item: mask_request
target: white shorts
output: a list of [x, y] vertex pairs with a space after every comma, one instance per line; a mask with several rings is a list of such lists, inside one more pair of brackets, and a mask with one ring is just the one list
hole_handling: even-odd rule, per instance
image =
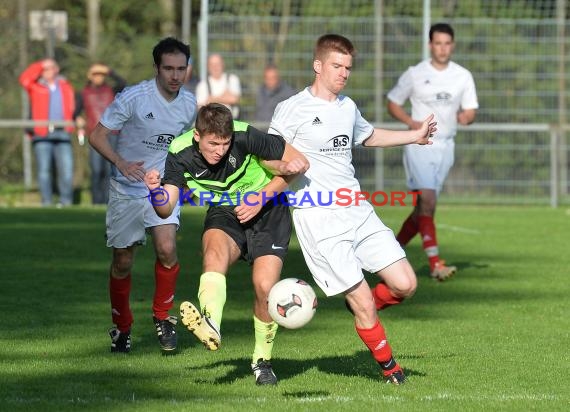
[[146, 244], [146, 229], [155, 226], [170, 224], [175, 224], [178, 230], [179, 224], [180, 206], [177, 204], [170, 217], [163, 219], [156, 214], [148, 197], [140, 198], [128, 198], [123, 195], [119, 195], [111, 189], [107, 208], [106, 219], [106, 227], [107, 247], [124, 248], [134, 245], [142, 245]]
[[406, 174], [407, 184], [408, 188], [412, 190], [429, 189], [435, 190], [439, 194], [450, 170], [454, 163], [454, 139], [447, 139], [443, 140], [435, 140], [432, 145], [406, 145], [404, 149], [403, 162]]
[[385, 226], [375, 212], [373, 208], [367, 201], [357, 206], [330, 209], [322, 208], [294, 209], [293, 218], [297, 236], [307, 265], [315, 281], [324, 293], [328, 296], [336, 295], [349, 289], [364, 279], [363, 270], [375, 273], [406, 256], [404, 251], [396, 240], [392, 230]]

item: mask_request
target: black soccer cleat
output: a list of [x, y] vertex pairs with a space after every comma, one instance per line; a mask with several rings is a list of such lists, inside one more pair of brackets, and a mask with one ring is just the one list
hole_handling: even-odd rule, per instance
[[127, 332], [120, 332], [115, 326], [108, 331], [112, 341], [111, 344], [111, 353], [129, 353], [131, 349], [131, 341], [130, 330]]
[[160, 320], [153, 316], [153, 319], [158, 337], [159, 342], [162, 350], [167, 352], [172, 351], [176, 349], [177, 341], [175, 326], [177, 323], [177, 318], [174, 316], [170, 316], [164, 320]]
[[391, 383], [396, 385], [400, 385], [404, 383], [406, 379], [403, 371], [394, 358], [395, 357], [391, 357], [388, 361], [384, 362], [378, 362], [382, 370], [383, 375], [385, 383]]
[[256, 363], [251, 365], [256, 381], [256, 385], [277, 385], [277, 378], [272, 369], [272, 366], [270, 362], [266, 360], [260, 358]]
[[395, 385], [401, 385], [405, 383], [406, 379], [405, 375], [401, 369], [398, 369], [388, 375], [384, 375], [384, 381], [387, 383], [391, 383]]

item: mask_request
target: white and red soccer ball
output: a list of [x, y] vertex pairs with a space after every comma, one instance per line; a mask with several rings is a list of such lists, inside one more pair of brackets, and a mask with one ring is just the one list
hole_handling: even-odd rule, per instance
[[268, 297], [268, 311], [273, 320], [280, 326], [290, 329], [297, 329], [302, 327], [308, 323], [314, 316], [318, 304], [316, 295], [312, 287], [306, 282], [297, 278], [287, 278], [281, 280], [274, 285], [270, 291]]

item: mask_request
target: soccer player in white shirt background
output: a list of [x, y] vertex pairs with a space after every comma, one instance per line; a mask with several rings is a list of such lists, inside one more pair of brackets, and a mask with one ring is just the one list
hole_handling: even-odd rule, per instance
[[[438, 132], [431, 145], [426, 147], [408, 146], [404, 147], [404, 164], [408, 188], [419, 192], [418, 201], [397, 235], [397, 239], [403, 247], [419, 232], [422, 238], [422, 246], [429, 260], [431, 276], [441, 281], [453, 275], [458, 269], [454, 266], [448, 266], [440, 259], [434, 219], [437, 197], [454, 162], [454, 139], [458, 124], [465, 125], [471, 124], [475, 119], [478, 102], [473, 77], [468, 70], [450, 60], [454, 47], [454, 32], [451, 26], [445, 23], [437, 23], [432, 26], [429, 33], [431, 58], [407, 69], [400, 77], [396, 85], [388, 94], [388, 111], [396, 119], [406, 124], [411, 129], [416, 129], [422, 126], [421, 119], [433, 112], [438, 126]], [[409, 99], [411, 103], [411, 116], [406, 112], [403, 105]]]
[[[396, 384], [404, 383], [404, 372], [394, 358], [383, 327], [379, 320], [377, 310], [396, 304], [414, 293], [416, 288], [416, 276], [393, 232], [379, 219], [370, 203], [360, 200], [344, 206], [339, 205], [335, 196], [327, 206], [308, 202], [294, 203], [293, 219], [297, 236], [307, 265], [315, 281], [327, 296], [343, 294], [355, 320], [356, 331], [382, 369], [384, 380]], [[292, 181], [290, 187], [296, 199], [308, 198], [319, 199], [319, 193], [333, 194], [342, 187], [355, 193], [361, 190], [352, 163], [352, 148], [358, 145], [369, 147], [384, 147], [416, 143], [423, 145], [430, 143], [429, 139], [436, 129], [432, 116], [427, 116], [418, 130], [394, 131], [375, 128], [362, 117], [354, 102], [340, 93], [345, 86], [351, 71], [355, 50], [350, 40], [340, 35], [330, 34], [319, 37], [314, 52], [313, 68], [315, 75], [313, 84], [278, 105], [270, 124], [269, 133], [281, 135], [289, 143], [306, 156], [311, 166], [309, 170]], [[378, 275], [381, 281], [372, 291], [364, 277], [363, 269]]]
[[[176, 281], [179, 271], [176, 250], [176, 231], [179, 225], [179, 209], [167, 219], [158, 218], [148, 198], [148, 190], [143, 180], [146, 170], [158, 169], [162, 174], [170, 142], [177, 136], [191, 129], [197, 114], [195, 95], [182, 87], [190, 54], [189, 46], [171, 37], [160, 40], [153, 50], [155, 77], [124, 89], [105, 111], [93, 133], [89, 137], [90, 144], [113, 165], [106, 221], [107, 246], [113, 250], [109, 285], [112, 314], [112, 320], [115, 325], [110, 331], [112, 352], [129, 352], [131, 348], [131, 327], [133, 320], [129, 302], [131, 283], [131, 271], [134, 261], [135, 247], [146, 243], [146, 231], [150, 232], [156, 256], [155, 269], [155, 290], [152, 308], [154, 321], [162, 351], [173, 351], [176, 347], [175, 317], [168, 314], [173, 305]], [[117, 145], [114, 149], [109, 142], [109, 134], [118, 131]]]

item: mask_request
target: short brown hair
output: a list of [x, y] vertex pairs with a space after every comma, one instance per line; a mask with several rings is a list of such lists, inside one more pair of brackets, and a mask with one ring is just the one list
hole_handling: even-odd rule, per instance
[[210, 103], [200, 108], [198, 112], [195, 127], [200, 135], [213, 134], [219, 137], [231, 137], [234, 131], [233, 124], [233, 118], [230, 110], [224, 105], [217, 103]]
[[314, 60], [318, 60], [323, 61], [327, 57], [330, 52], [337, 52], [342, 54], [354, 56], [356, 54], [356, 50], [353, 45], [351, 41], [347, 38], [341, 35], [335, 34], [325, 34], [318, 39], [315, 46], [314, 53]]

